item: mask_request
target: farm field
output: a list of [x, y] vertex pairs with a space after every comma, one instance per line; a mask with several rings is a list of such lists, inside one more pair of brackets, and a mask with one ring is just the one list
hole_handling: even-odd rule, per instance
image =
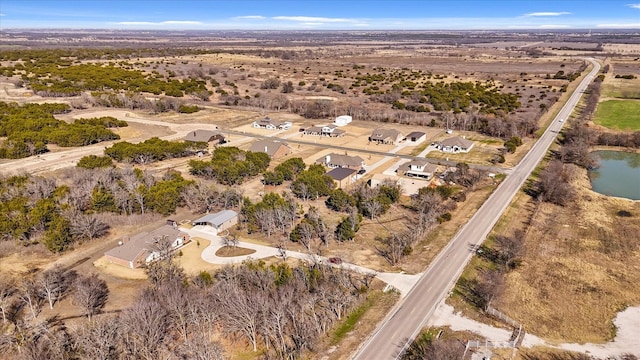
[[599, 103], [598, 108], [595, 115], [594, 122], [605, 127], [618, 130], [631, 131], [640, 130], [640, 101], [636, 100], [609, 100]]

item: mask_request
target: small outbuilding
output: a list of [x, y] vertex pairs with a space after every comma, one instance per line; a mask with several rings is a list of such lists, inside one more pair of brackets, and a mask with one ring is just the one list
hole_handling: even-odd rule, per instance
[[334, 123], [337, 126], [344, 126], [352, 122], [352, 117], [348, 115], [342, 115], [335, 118]]
[[423, 132], [416, 131], [409, 133], [406, 137], [406, 141], [410, 144], [418, 144], [424, 142], [426, 139], [426, 134]]
[[238, 223], [238, 213], [232, 210], [224, 210], [217, 213], [204, 215], [204, 216], [196, 220], [192, 221], [192, 225], [201, 225], [210, 226], [214, 228], [219, 232], [225, 230]]
[[355, 181], [355, 176], [357, 172], [355, 169], [347, 168], [335, 168], [331, 170], [326, 174], [339, 183], [337, 187], [342, 188], [351, 184]]

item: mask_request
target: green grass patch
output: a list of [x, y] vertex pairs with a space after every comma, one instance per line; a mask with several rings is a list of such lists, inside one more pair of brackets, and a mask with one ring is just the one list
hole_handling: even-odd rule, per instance
[[336, 345], [351, 331], [352, 331], [357, 322], [363, 317], [367, 310], [371, 308], [375, 301], [374, 296], [370, 296], [364, 303], [357, 308], [345, 318], [343, 319], [341, 324], [337, 327], [331, 341], [331, 345]]
[[597, 109], [594, 122], [605, 127], [620, 130], [640, 130], [640, 101], [626, 100], [609, 100], [600, 103]]

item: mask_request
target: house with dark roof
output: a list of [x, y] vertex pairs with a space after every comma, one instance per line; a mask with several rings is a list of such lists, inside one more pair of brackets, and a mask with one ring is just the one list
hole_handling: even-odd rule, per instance
[[275, 159], [291, 154], [291, 149], [288, 144], [280, 141], [265, 139], [259, 140], [253, 143], [248, 151], [255, 152], [263, 152], [269, 155], [271, 159]]
[[216, 144], [220, 144], [225, 142], [225, 138], [223, 134], [218, 130], [196, 130], [188, 132], [184, 138], [184, 141], [197, 142], [204, 142], [215, 145]]
[[238, 223], [238, 213], [232, 210], [224, 210], [217, 213], [204, 215], [204, 216], [196, 220], [192, 221], [192, 225], [199, 225], [210, 226], [214, 228], [219, 232], [227, 229], [234, 225]]
[[380, 144], [390, 144], [394, 145], [402, 141], [404, 137], [401, 132], [395, 129], [389, 129], [381, 128], [373, 130], [368, 140]]
[[413, 144], [418, 144], [424, 142], [426, 139], [426, 134], [423, 132], [416, 131], [409, 133], [405, 138], [408, 143]]
[[351, 184], [356, 181], [356, 176], [357, 170], [349, 168], [335, 168], [326, 173], [326, 174], [339, 183], [337, 187], [342, 188]]
[[419, 178], [430, 179], [435, 173], [438, 169], [437, 165], [429, 163], [426, 159], [415, 159], [399, 166], [397, 171], [398, 173], [408, 177], [415, 177]]
[[472, 148], [474, 144], [473, 141], [468, 140], [463, 137], [456, 136], [451, 138], [446, 139], [436, 144], [436, 148], [443, 152], [452, 153], [468, 153]]
[[164, 225], [150, 232], [141, 232], [131, 237], [125, 236], [120, 242], [118, 246], [104, 253], [105, 257], [109, 262], [132, 268], [138, 268], [156, 259], [160, 256], [158, 250], [157, 242], [166, 237], [171, 241], [171, 248], [175, 249], [190, 241], [190, 238], [188, 234], [179, 230], [176, 226]]
[[328, 125], [314, 125], [304, 130], [304, 134], [309, 135], [317, 136], [338, 137], [344, 136], [347, 133], [343, 130], [338, 128], [338, 126], [334, 124]]
[[317, 159], [315, 163], [321, 164], [333, 169], [334, 168], [346, 168], [353, 169], [357, 171], [361, 169], [364, 165], [364, 161], [361, 157], [357, 156], [352, 156], [333, 153], [330, 153], [321, 158]]

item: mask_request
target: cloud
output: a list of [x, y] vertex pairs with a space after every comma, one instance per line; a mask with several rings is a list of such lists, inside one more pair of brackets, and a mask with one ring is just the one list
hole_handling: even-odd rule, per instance
[[0, 12], [0, 17], [5, 16], [7, 16], [5, 14], [1, 13]]
[[138, 21], [132, 21], [116, 22], [120, 25], [133, 26], [156, 26], [161, 25], [159, 26], [166, 25], [201, 25], [204, 23], [197, 21], [188, 21], [172, 20], [167, 21], [158, 22]]
[[635, 29], [640, 28], [640, 23], [609, 23], [607, 24], [597, 24], [596, 27], [601, 28], [606, 28], [610, 29], [614, 28], [621, 29], [631, 29], [631, 28]]
[[351, 23], [360, 22], [354, 19], [342, 18], [313, 17], [306, 16], [276, 16], [271, 19], [307, 23]]
[[233, 18], [235, 19], [265, 19], [266, 17], [259, 15], [248, 15], [246, 16], [239, 16]]
[[158, 23], [149, 22], [133, 21], [126, 21], [124, 22], [119, 22], [116, 24], [125, 25], [154, 25]]
[[176, 24], [180, 24], [197, 25], [202, 24], [202, 22], [198, 21], [164, 21], [159, 24], [171, 24], [169, 25]]
[[522, 15], [525, 17], [549, 17], [567, 15], [572, 14], [569, 12], [531, 12], [533, 13], [529, 13]]
[[635, 3], [637, 4], [628, 4], [625, 6], [636, 9], [640, 9], [640, 3]]
[[571, 26], [570, 25], [558, 24], [545, 24], [537, 27], [537, 28], [542, 29], [558, 29], [571, 28]]

